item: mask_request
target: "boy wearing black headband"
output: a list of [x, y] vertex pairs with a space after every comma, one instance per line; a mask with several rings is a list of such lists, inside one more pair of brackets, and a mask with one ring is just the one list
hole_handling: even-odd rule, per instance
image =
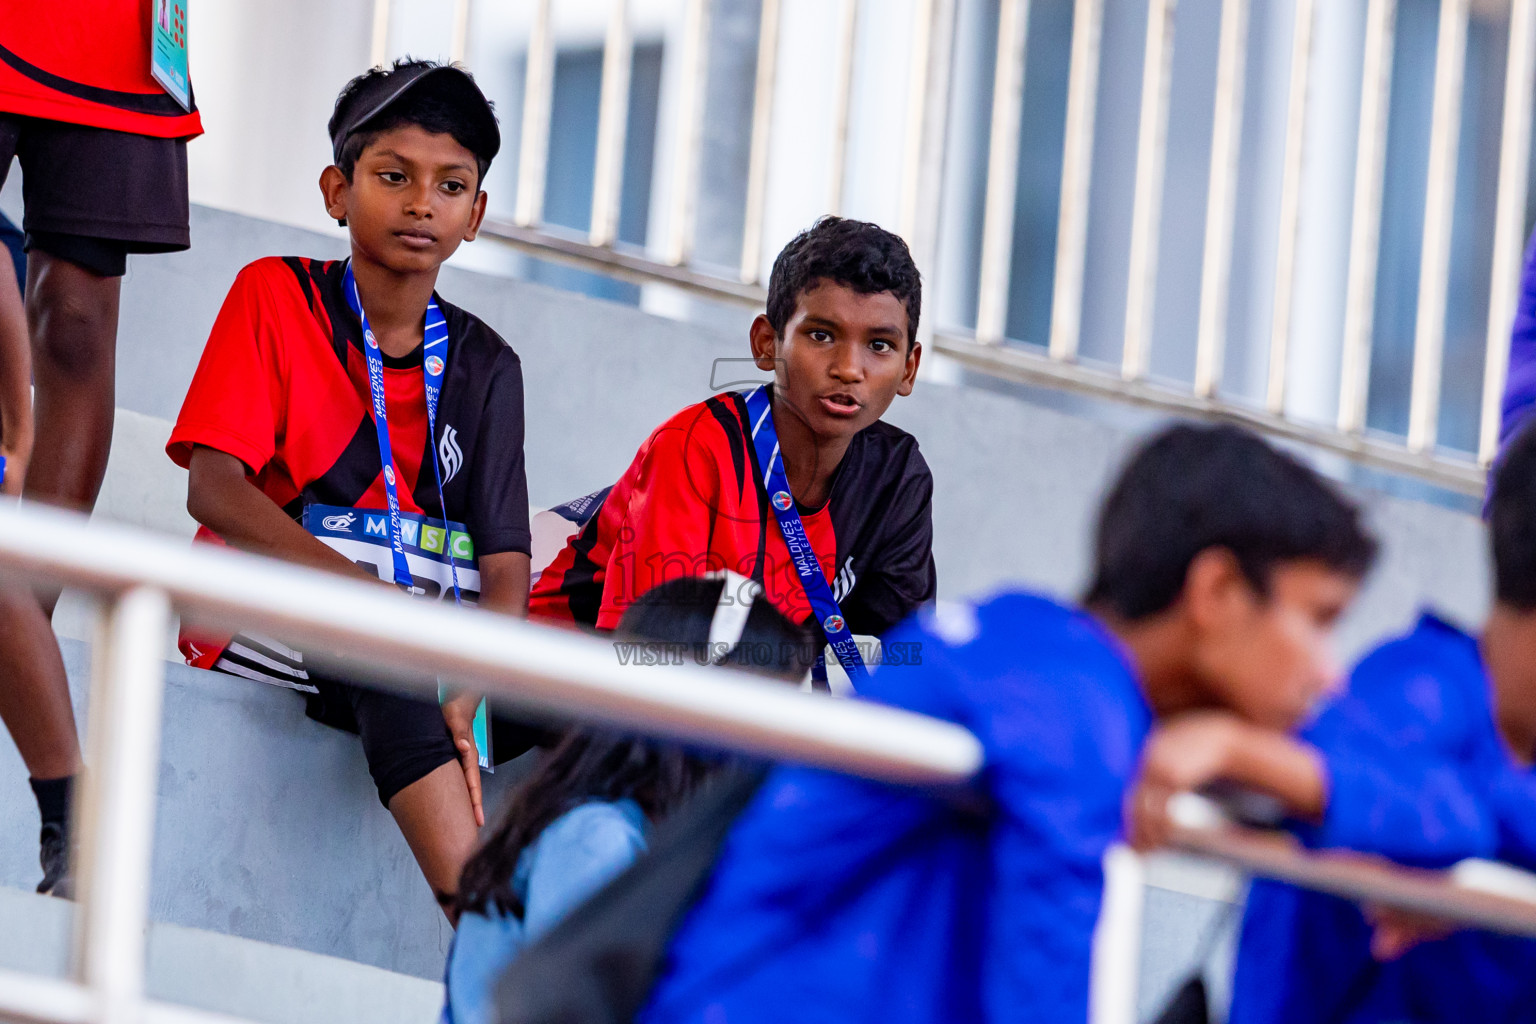
[[[481, 183], [501, 140], [491, 107], [466, 71], [427, 62], [401, 62], [358, 76], [342, 90], [329, 126], [335, 162], [320, 174], [326, 212], [351, 231], [351, 260], [326, 262], [291, 257], [261, 259], [240, 272], [217, 320], [166, 451], [189, 472], [188, 506], [202, 538], [448, 600], [463, 599], [512, 616], [524, 614], [528, 594], [530, 541], [523, 455], [523, 393], [519, 358], [491, 328], [434, 295], [438, 270], [462, 242], [474, 240], [487, 206]], [[184, 635], [181, 644], [189, 663], [307, 691], [311, 718], [360, 733], [371, 775], [435, 893], [450, 896], [483, 818], [473, 721], [477, 698], [462, 694], [437, 704], [370, 690], [320, 675], [314, 662], [270, 637]]]

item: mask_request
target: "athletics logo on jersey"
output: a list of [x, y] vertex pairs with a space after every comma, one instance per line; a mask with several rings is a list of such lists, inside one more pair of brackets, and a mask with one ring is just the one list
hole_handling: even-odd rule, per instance
[[845, 627], [845, 620], [839, 614], [832, 614], [825, 619], [822, 624], [826, 634], [831, 635], [842, 631]]
[[383, 470], [384, 477], [390, 486], [394, 486], [396, 482], [396, 476], [391, 466], [385, 466]]
[[325, 517], [322, 521], [324, 530], [343, 532], [350, 530], [356, 518], [351, 512], [342, 514]]
[[779, 491], [774, 494], [772, 498], [772, 503], [776, 509], [783, 511], [787, 511], [793, 503], [793, 498], [787, 491]]
[[443, 435], [438, 447], [438, 454], [443, 485], [447, 485], [461, 468], [464, 458], [462, 451], [457, 441], [457, 431], [450, 425], [445, 424]]
[[365, 340], [368, 347], [376, 350], [380, 347], [371, 329], [365, 332]]
[[426, 357], [425, 364], [425, 368], [427, 373], [432, 376], [441, 376], [444, 371], [444, 365], [443, 360], [439, 357], [434, 355]]

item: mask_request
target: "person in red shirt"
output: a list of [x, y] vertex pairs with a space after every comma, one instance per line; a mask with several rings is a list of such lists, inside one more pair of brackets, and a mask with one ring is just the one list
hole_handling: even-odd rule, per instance
[[[0, 184], [16, 158], [23, 172], [27, 265], [25, 328], [30, 337], [30, 374], [35, 387], [35, 427], [21, 425], [28, 371], [8, 350], [0, 372], [0, 452], [6, 459], [7, 494], [23, 483], [25, 497], [82, 510], [93, 508], [105, 474], [114, 417], [115, 346], [120, 286], [128, 254], [179, 251], [189, 246], [186, 142], [203, 131], [195, 103], [184, 108], [151, 77], [152, 0], [70, 0], [66, 3], [0, 0]], [[0, 713], [28, 768], [43, 820], [41, 858], [44, 876], [38, 891], [66, 893], [70, 792], [80, 758], [65, 672], [49, 622], [56, 594], [0, 593], [0, 659], [9, 669], [5, 687], [0, 687]], [[0, 287], [0, 335], [11, 337], [23, 325], [18, 296]]]
[[[827, 216], [790, 242], [776, 259], [770, 278], [767, 308], [750, 327], [751, 350], [757, 367], [775, 374], [769, 398], [785, 474], [807, 536], [850, 632], [878, 636], [935, 596], [936, 576], [932, 550], [932, 478], [914, 437], [880, 419], [897, 396], [911, 393], [922, 353], [915, 337], [921, 298], [920, 278], [904, 242], [874, 224]], [[770, 505], [746, 395], [730, 391], [684, 409], [651, 433], [626, 471], [537, 580], [530, 601], [530, 617], [611, 630], [640, 594], [673, 579], [726, 568], [761, 583], [772, 604], [797, 624], [812, 618], [812, 604]]]
[[[403, 529], [412, 515], [447, 520], [468, 539], [479, 568], [478, 606], [511, 615], [524, 614], [528, 592], [530, 539], [523, 451], [523, 390], [519, 357], [487, 325], [434, 295], [438, 270], [463, 241], [474, 240], [485, 211], [484, 175], [501, 142], [491, 107], [466, 71], [419, 60], [371, 70], [343, 88], [330, 124], [335, 160], [320, 179], [327, 212], [350, 229], [350, 261], [263, 258], [241, 270], [216, 321], [166, 451], [188, 471], [188, 509], [210, 536], [235, 547], [379, 583], [378, 566], [361, 564], [320, 538], [343, 528], [385, 536], [397, 500]], [[463, 693], [441, 704], [366, 688], [271, 638], [182, 636], [190, 663], [246, 677], [263, 678], [307, 692], [311, 718], [358, 733], [381, 801], [395, 817], [434, 893], [450, 900], [483, 820], [473, 719], [479, 696]], [[428, 548], [420, 519], [402, 544]], [[389, 578], [416, 590], [415, 572], [407, 567]], [[519, 752], [493, 740], [502, 756]]]

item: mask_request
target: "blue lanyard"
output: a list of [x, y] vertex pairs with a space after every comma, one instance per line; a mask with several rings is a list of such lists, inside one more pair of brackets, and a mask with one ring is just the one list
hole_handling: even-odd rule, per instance
[[[792, 561], [817, 620], [836, 656], [855, 686], [865, 678], [867, 671], [857, 645], [821, 568], [798, 512], [784, 470], [767, 386], [760, 386], [745, 397], [754, 445], [770, 505], [775, 515]], [[818, 678], [824, 679], [824, 667], [818, 657]]]
[[[350, 262], [344, 275], [344, 290], [350, 306], [361, 320], [372, 403], [372, 412], [382, 464], [388, 509], [395, 584], [410, 591], [414, 586], [405, 553], [396, 477], [393, 466], [392, 449], [388, 427], [382, 358], [377, 341], [361, 303]], [[428, 442], [444, 522], [448, 519], [436, 446], [435, 418], [446, 366], [448, 328], [434, 297], [429, 299], [424, 321], [423, 366], [428, 427]], [[456, 604], [462, 604], [455, 560], [450, 547], [448, 553]]]

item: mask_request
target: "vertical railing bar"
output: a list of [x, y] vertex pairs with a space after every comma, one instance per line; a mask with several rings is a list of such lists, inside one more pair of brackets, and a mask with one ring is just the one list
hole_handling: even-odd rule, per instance
[[1249, 0], [1224, 0], [1220, 33], [1210, 172], [1209, 177], [1194, 388], [1197, 395], [1211, 398], [1220, 388], [1227, 339], [1227, 321], [1232, 263], [1238, 165], [1241, 148], [1243, 101], [1246, 73]]
[[81, 885], [78, 934], [80, 979], [100, 1001], [101, 1022], [135, 1022], [143, 1010], [150, 879], [160, 753], [160, 738], [165, 666], [162, 653], [171, 621], [170, 603], [162, 591], [141, 587], [116, 596], [101, 618], [95, 647], [88, 729], [90, 757], [83, 779], [79, 880]]
[[703, 121], [709, 14], [709, 0], [687, 0], [681, 66], [672, 190], [670, 194], [667, 243], [664, 251], [666, 262], [676, 266], [684, 265], [691, 259], [697, 208], [698, 178], [703, 137]]
[[1483, 465], [1491, 465], [1498, 448], [1512, 322], [1515, 315], [1520, 282], [1525, 207], [1527, 203], [1533, 97], [1536, 86], [1536, 0], [1513, 0], [1510, 19], [1510, 37], [1507, 61], [1501, 150], [1492, 264], [1480, 436], [1478, 458]]
[[472, 0], [455, 0], [453, 28], [450, 51], [450, 60], [454, 63], [465, 63], [468, 55], [468, 42], [472, 13], [471, 8]]
[[1422, 240], [1408, 439], [1409, 451], [1424, 452], [1435, 447], [1440, 405], [1451, 247], [1469, 10], [1467, 0], [1441, 0], [1436, 62], [1424, 228]]
[[1294, 19], [1285, 142], [1281, 188], [1266, 400], [1266, 409], [1272, 414], [1283, 415], [1285, 409], [1291, 324], [1294, 302], [1295, 277], [1300, 217], [1300, 197], [1303, 173], [1315, 10], [1315, 0], [1296, 0]]
[[1338, 430], [1349, 435], [1359, 433], [1365, 426], [1378, 264], [1378, 253], [1385, 166], [1385, 150], [1392, 67], [1396, 0], [1369, 0], [1364, 56], [1360, 123], [1358, 135], [1341, 370]]
[[518, 190], [514, 221], [521, 227], [534, 227], [543, 220], [554, 75], [554, 43], [552, 27], [552, 0], [535, 0], [534, 15], [528, 46], [524, 101], [519, 159]]
[[[914, 37], [914, 75], [909, 100], [909, 118], [899, 233], [907, 240], [918, 268], [929, 281], [936, 280], [945, 157], [948, 148], [947, 131], [957, 0], [921, 0]], [[916, 341], [930, 348], [937, 318], [929, 314], [919, 322]]]
[[619, 224], [633, 54], [629, 15], [629, 0], [610, 0], [610, 12], [605, 40], [589, 237], [591, 244], [604, 247], [613, 245], [617, 238]]
[[390, 0], [374, 0], [371, 31], [370, 54], [370, 64], [375, 67], [383, 65], [388, 58], [390, 21]]
[[1137, 1024], [1143, 920], [1146, 897], [1146, 864], [1141, 856], [1124, 843], [1116, 843], [1107, 850], [1103, 859], [1103, 900], [1092, 938], [1092, 959], [1089, 1000], [1088, 1024]]
[[1149, 0], [1129, 257], [1129, 274], [1121, 377], [1134, 381], [1146, 376], [1150, 357], [1150, 338], [1154, 313], [1160, 222], [1166, 155], [1169, 92], [1171, 83], [1173, 22], [1175, 0]]
[[838, 76], [833, 95], [835, 118], [829, 173], [829, 194], [827, 213], [841, 214], [843, 208], [851, 116], [860, 0], [842, 0], [842, 17], [839, 30], [840, 39]]
[[1030, 0], [1002, 0], [999, 18], [981, 254], [976, 339], [985, 344], [999, 344], [1005, 337], [1016, 211], [1018, 159], [1022, 130], [1022, 111]]
[[1052, 303], [1049, 348], [1050, 357], [1060, 361], [1076, 360], [1080, 341], [1094, 136], [1101, 51], [1104, 0], [1076, 0], [1074, 8]]
[[743, 283], [756, 284], [761, 277], [764, 220], [766, 210], [767, 172], [778, 50], [780, 0], [762, 0], [750, 149], [740, 278]]

